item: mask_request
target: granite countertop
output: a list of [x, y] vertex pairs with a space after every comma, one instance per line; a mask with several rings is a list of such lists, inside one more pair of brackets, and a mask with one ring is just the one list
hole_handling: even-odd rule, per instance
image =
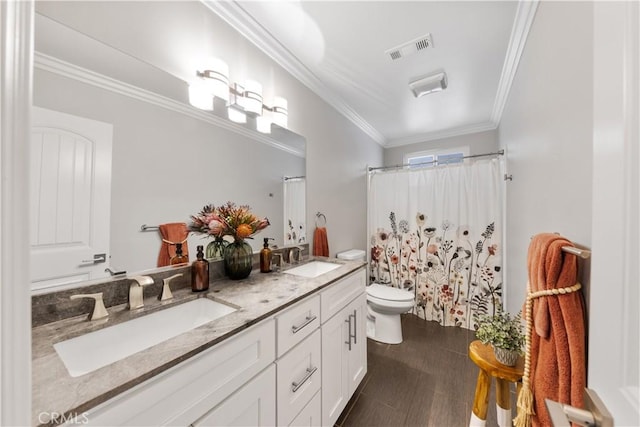
[[[213, 281], [208, 292], [195, 294], [189, 288], [173, 291], [174, 299], [168, 302], [159, 302], [155, 295], [145, 296], [145, 307], [134, 311], [127, 310], [125, 305], [110, 307], [108, 319], [89, 322], [86, 315], [74, 317], [32, 328], [32, 425], [42, 424], [41, 413], [52, 413], [78, 415], [234, 335], [353, 272], [361, 268], [364, 263], [317, 257], [310, 258], [341, 264], [339, 268], [314, 278], [305, 278], [280, 272], [264, 274], [254, 270], [247, 279], [236, 281], [225, 279]], [[206, 297], [236, 306], [239, 310], [107, 366], [78, 377], [71, 377], [52, 345], [59, 342], [200, 297]]]

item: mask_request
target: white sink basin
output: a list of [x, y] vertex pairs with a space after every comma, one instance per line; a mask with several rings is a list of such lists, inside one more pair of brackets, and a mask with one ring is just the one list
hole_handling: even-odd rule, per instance
[[72, 377], [77, 377], [93, 371], [122, 359], [219, 318], [237, 310], [233, 307], [205, 298], [194, 300], [122, 323], [55, 344], [54, 347]]
[[283, 272], [285, 273], [308, 278], [314, 278], [333, 270], [339, 268], [342, 264], [338, 264], [320, 261], [312, 261], [308, 263], [285, 271]]

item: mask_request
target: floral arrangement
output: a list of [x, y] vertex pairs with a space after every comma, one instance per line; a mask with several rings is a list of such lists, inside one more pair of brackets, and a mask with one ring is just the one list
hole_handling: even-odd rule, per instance
[[516, 352], [522, 354], [523, 347], [525, 342], [525, 336], [523, 333], [520, 312], [515, 316], [511, 316], [509, 312], [499, 311], [494, 315], [489, 315], [481, 316], [478, 320], [478, 328], [476, 331], [476, 337], [484, 344], [491, 344], [493, 347]]
[[197, 215], [191, 216], [191, 223], [189, 226], [190, 231], [198, 233], [207, 234], [219, 239], [225, 236], [231, 236], [236, 241], [241, 241], [248, 238], [270, 225], [268, 218], [260, 218], [251, 212], [249, 205], [242, 205], [238, 206], [232, 202], [229, 202], [216, 208], [213, 204], [206, 205]]

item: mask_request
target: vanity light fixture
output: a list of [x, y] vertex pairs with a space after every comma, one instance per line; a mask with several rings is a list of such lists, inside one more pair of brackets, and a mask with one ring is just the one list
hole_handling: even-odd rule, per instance
[[445, 90], [448, 84], [446, 73], [443, 71], [414, 80], [409, 83], [409, 87], [416, 98], [435, 92]]
[[191, 105], [197, 108], [208, 111], [212, 111], [214, 107], [214, 101], [212, 96], [208, 93], [204, 82], [197, 81], [189, 85], [189, 101]]
[[197, 79], [189, 85], [189, 101], [192, 106], [203, 110], [212, 111], [214, 107], [214, 97], [225, 100], [229, 120], [239, 123], [247, 123], [247, 114], [256, 118], [256, 126], [258, 131], [264, 133], [270, 133], [272, 122], [286, 129], [288, 125], [287, 99], [280, 97], [274, 97], [273, 107], [263, 104], [262, 86], [259, 82], [252, 80], [245, 81], [244, 86], [237, 83], [230, 83], [228, 75], [228, 67], [226, 63], [216, 58], [212, 58], [207, 63], [204, 70], [196, 72]]

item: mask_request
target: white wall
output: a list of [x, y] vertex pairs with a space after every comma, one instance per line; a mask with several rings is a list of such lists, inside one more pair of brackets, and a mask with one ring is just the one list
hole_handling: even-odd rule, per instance
[[[81, 50], [86, 46], [76, 46], [65, 54], [65, 60], [186, 103], [187, 99], [187, 81], [192, 80], [201, 58], [217, 55], [229, 64], [231, 81], [243, 82], [247, 77], [263, 82], [265, 103], [269, 103], [274, 95], [284, 96], [289, 102], [289, 128], [307, 138], [306, 170], [308, 190], [307, 195], [309, 240], [312, 236], [315, 211], [322, 211], [328, 219], [329, 245], [332, 254], [339, 250], [354, 247], [364, 247], [366, 240], [366, 207], [365, 164], [382, 165], [382, 148], [326, 103], [290, 75], [199, 2], [40, 2], [37, 11], [102, 42], [133, 58], [123, 66], [98, 55], [88, 55]], [[231, 158], [228, 150], [219, 154], [222, 161], [244, 161], [250, 158], [261, 159], [273, 166], [281, 163], [248, 146], [241, 148], [240, 157]], [[143, 74], [146, 65], [168, 72], [170, 79], [158, 73]], [[122, 202], [114, 201], [112, 210], [125, 209]], [[186, 174], [185, 189], [195, 182]], [[274, 233], [281, 234], [282, 227], [274, 228]], [[253, 206], [260, 201], [246, 200]], [[183, 81], [176, 85], [170, 80]], [[134, 197], [132, 192], [126, 198]]]
[[[513, 175], [513, 181], [507, 183], [507, 244], [505, 250], [509, 258], [507, 270], [508, 310], [518, 312], [524, 302], [527, 277], [527, 252], [531, 236], [541, 232], [558, 232], [578, 245], [591, 246], [591, 227], [593, 96], [593, 56], [591, 43], [593, 32], [593, 4], [576, 2], [540, 2], [499, 128], [499, 144], [507, 150], [508, 172]], [[583, 266], [583, 283], [588, 277], [587, 266]]]
[[469, 147], [469, 155], [481, 154], [498, 151], [498, 129], [481, 132], [457, 136], [412, 144], [386, 148], [384, 151], [384, 165], [389, 166], [396, 165], [404, 163], [404, 154], [437, 149], [444, 149], [467, 146]]

